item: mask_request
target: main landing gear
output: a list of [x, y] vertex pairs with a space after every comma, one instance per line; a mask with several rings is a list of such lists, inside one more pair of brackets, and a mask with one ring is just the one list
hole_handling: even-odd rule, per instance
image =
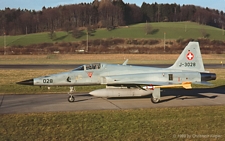
[[155, 104], [160, 102], [160, 88], [155, 88], [152, 94], [151, 99], [152, 103], [154, 103]]
[[74, 87], [70, 87], [70, 91], [68, 93], [69, 97], [68, 98], [68, 102], [74, 102], [75, 100], [74, 96], [70, 93], [73, 93], [75, 91]]
[[154, 98], [156, 97], [151, 96], [151, 102], [155, 104], [160, 102], [160, 99], [158, 98]]

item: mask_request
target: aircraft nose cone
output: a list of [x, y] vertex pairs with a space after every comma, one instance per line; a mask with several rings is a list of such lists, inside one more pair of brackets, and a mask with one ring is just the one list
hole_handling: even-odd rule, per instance
[[30, 80], [20, 81], [22, 82], [18, 82], [15, 84], [26, 85], [34, 85], [33, 81], [34, 83], [33, 79], [28, 79]]

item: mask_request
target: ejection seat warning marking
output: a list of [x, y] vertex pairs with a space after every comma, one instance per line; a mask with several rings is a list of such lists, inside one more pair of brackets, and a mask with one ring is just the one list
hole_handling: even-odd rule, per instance
[[75, 77], [75, 81], [76, 80], [82, 79], [82, 75], [79, 75]]

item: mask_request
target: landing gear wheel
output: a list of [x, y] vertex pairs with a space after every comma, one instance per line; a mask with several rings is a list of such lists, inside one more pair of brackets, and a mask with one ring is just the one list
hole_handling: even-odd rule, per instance
[[70, 91], [68, 93], [69, 97], [68, 98], [68, 102], [74, 102], [75, 100], [74, 96], [70, 93], [72, 93], [76, 90], [75, 89], [74, 87], [70, 87]]
[[73, 97], [72, 95], [68, 97], [68, 101], [70, 102], [74, 102], [75, 100], [74, 95]]
[[155, 104], [160, 102], [160, 98], [154, 98], [152, 95], [151, 99], [152, 103], [154, 103]]

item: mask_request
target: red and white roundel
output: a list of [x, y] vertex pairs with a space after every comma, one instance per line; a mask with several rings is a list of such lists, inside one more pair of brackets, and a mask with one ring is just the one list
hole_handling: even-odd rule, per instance
[[187, 55], [186, 54], [186, 58], [189, 60], [192, 60], [194, 58], [194, 54], [193, 53], [189, 51]]

